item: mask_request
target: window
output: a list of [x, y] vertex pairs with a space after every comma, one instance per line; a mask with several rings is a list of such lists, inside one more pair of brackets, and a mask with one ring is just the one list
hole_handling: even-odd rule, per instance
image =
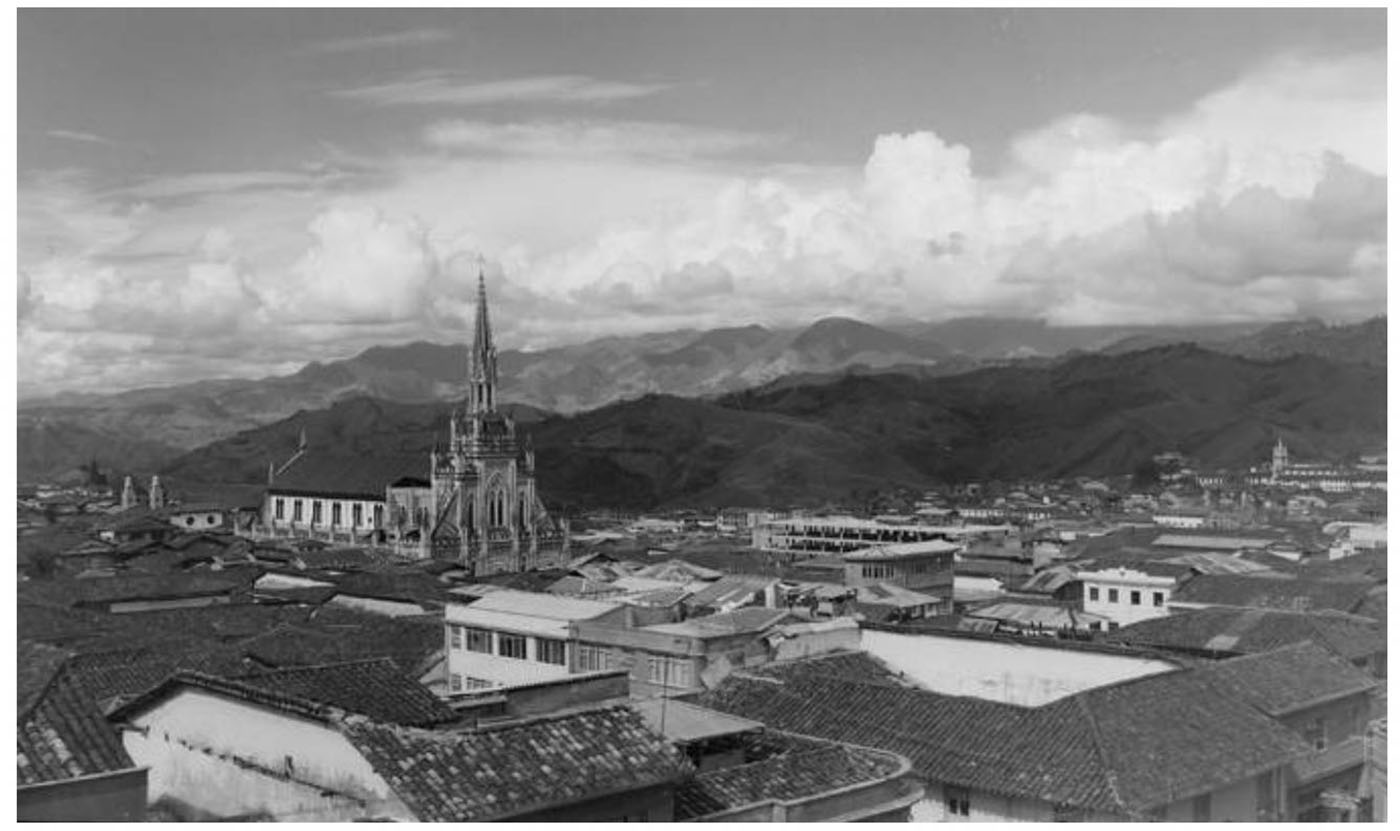
[[584, 645], [579, 645], [576, 651], [577, 659], [577, 671], [582, 672], [603, 671], [613, 668], [612, 654], [609, 648]]
[[648, 668], [648, 679], [651, 683], [656, 684], [669, 688], [682, 688], [691, 686], [691, 669], [688, 661], [664, 656], [649, 656], [647, 660]]
[[337, 526], [341, 525], [342, 519], [342, 507], [341, 503], [337, 502], [332, 504], [332, 525]]
[[280, 520], [284, 519], [285, 515], [285, 500], [281, 498], [277, 498], [274, 503], [274, 515], [275, 519]]
[[1322, 717], [1318, 717], [1311, 720], [1306, 724], [1303, 733], [1303, 738], [1317, 750], [1323, 750], [1327, 747], [1326, 726], [1325, 721]]
[[320, 524], [322, 520], [322, 503], [319, 499], [312, 502], [312, 524]]
[[206, 524], [212, 525], [216, 523], [216, 516], [211, 514], [206, 517]]
[[1256, 777], [1256, 802], [1259, 821], [1274, 821], [1278, 819], [1278, 800], [1277, 771], [1267, 771]]
[[360, 527], [363, 523], [363, 506], [357, 503], [352, 506], [352, 522], [355, 527]]
[[1113, 603], [1119, 603], [1119, 589], [1108, 589], [1108, 602]]
[[526, 638], [523, 636], [504, 633], [498, 633], [498, 654], [503, 657], [524, 660], [527, 654], [526, 643]]
[[463, 627], [465, 650], [473, 652], [488, 654], [492, 653], [491, 632], [487, 630]]
[[1156, 607], [1162, 607], [1164, 603], [1164, 592], [1152, 592], [1153, 606]]
[[383, 506], [378, 504], [374, 506], [373, 513], [374, 528], [382, 528], [383, 524]]
[[951, 816], [970, 816], [970, 793], [968, 789], [954, 786], [945, 786], [944, 790], [947, 813]]
[[1089, 588], [1089, 599], [1092, 601], [1098, 601], [1100, 598], [1100, 591], [1098, 587], [1094, 586]]
[[299, 499], [293, 501], [293, 522], [299, 522], [303, 520], [303, 501]]
[[1206, 822], [1210, 821], [1211, 811], [1211, 795], [1209, 793], [1194, 797], [1192, 804], [1192, 817], [1194, 822]]
[[185, 524], [188, 526], [193, 526], [196, 519], [192, 516], [188, 516], [190, 517], [186, 517]]
[[453, 672], [450, 676], [450, 692], [460, 692], [463, 688], [462, 675]]
[[450, 639], [451, 649], [459, 650], [463, 648], [463, 627], [456, 625], [449, 625]]
[[566, 657], [565, 642], [561, 640], [542, 638], [536, 638], [536, 660], [543, 663], [548, 663], [562, 666], [566, 665]]
[[1141, 592], [1136, 590], [1130, 592], [1130, 605], [1141, 605]]

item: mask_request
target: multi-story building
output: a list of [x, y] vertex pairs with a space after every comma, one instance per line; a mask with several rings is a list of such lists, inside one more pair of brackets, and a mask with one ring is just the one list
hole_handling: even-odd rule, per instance
[[963, 543], [982, 538], [1005, 538], [1016, 531], [1010, 525], [943, 525], [893, 524], [845, 516], [771, 518], [759, 522], [753, 527], [752, 546], [758, 550], [791, 552], [810, 555], [856, 551], [874, 546], [939, 540], [947, 542]]
[[845, 583], [849, 587], [858, 587], [889, 584], [927, 592], [940, 598], [951, 599], [954, 579], [954, 556], [962, 546], [934, 538], [926, 541], [875, 546], [843, 554]]
[[1175, 590], [1191, 572], [1188, 567], [1175, 564], [1144, 561], [1128, 565], [1119, 565], [1080, 571], [1077, 576], [1083, 583], [1082, 608], [1084, 612], [1100, 616], [1110, 621], [1110, 625], [1122, 626], [1170, 614], [1169, 603]]
[[596, 664], [591, 653], [581, 647], [572, 629], [581, 622], [624, 619], [625, 607], [619, 603], [500, 589], [471, 602], [449, 602], [445, 608], [448, 691], [452, 693], [487, 687], [506, 687], [560, 678], [577, 671], [613, 668]]

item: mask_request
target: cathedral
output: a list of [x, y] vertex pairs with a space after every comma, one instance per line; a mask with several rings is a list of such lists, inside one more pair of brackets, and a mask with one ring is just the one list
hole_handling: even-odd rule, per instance
[[474, 335], [469, 358], [465, 407], [454, 410], [449, 423], [449, 443], [445, 451], [436, 448], [431, 456], [429, 513], [426, 531], [420, 538], [424, 556], [459, 562], [477, 575], [563, 566], [568, 554], [568, 524], [551, 519], [536, 492], [534, 453], [528, 437], [518, 433], [514, 420], [498, 409], [497, 392], [498, 381], [497, 352], [493, 343], [483, 274], [479, 279]]

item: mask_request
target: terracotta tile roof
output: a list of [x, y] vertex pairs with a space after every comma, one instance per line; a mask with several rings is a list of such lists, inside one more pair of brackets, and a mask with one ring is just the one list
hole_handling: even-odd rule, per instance
[[404, 672], [417, 677], [431, 667], [444, 651], [444, 632], [440, 616], [409, 616], [392, 618], [355, 612], [327, 606], [320, 609], [305, 623], [283, 624], [266, 633], [242, 642], [240, 646], [248, 656], [268, 667], [283, 668], [315, 665], [383, 657], [391, 659]]
[[871, 783], [896, 775], [903, 765], [897, 757], [845, 745], [829, 744], [818, 749], [784, 754], [757, 762], [700, 774], [677, 790], [675, 804], [675, 820], [684, 821], [753, 804], [778, 800], [787, 801], [810, 797], [863, 783]]
[[408, 479], [428, 485], [429, 459], [426, 455], [374, 456], [338, 456], [325, 454], [307, 453], [274, 479], [268, 490], [277, 493], [353, 498], [382, 501], [385, 497], [387, 487], [400, 480]]
[[339, 593], [361, 597], [413, 602], [431, 605], [440, 605], [448, 599], [450, 586], [440, 581], [434, 576], [417, 571], [400, 572], [358, 572], [339, 575], [328, 575], [323, 578], [334, 583]]
[[[35, 686], [38, 674], [21, 672], [21, 702], [28, 705], [19, 712], [17, 731], [17, 783], [21, 786], [37, 784], [128, 769], [135, 767], [122, 745], [116, 730], [103, 716], [92, 699], [78, 687], [68, 681], [62, 668], [54, 666], [51, 653], [45, 657], [41, 674], [49, 677], [42, 686]], [[21, 642], [20, 658], [34, 658], [46, 650], [27, 647]]]
[[1133, 816], [1165, 803], [1224, 785], [1283, 764], [1307, 749], [1297, 736], [1246, 704], [1224, 694], [1195, 671], [1172, 672], [1081, 693], [1035, 709], [976, 699], [947, 696], [923, 690], [832, 677], [819, 671], [736, 673], [698, 698], [697, 704], [761, 721], [773, 728], [879, 748], [909, 757], [917, 773], [930, 780], [1052, 803]]
[[18, 646], [17, 698], [18, 712], [21, 718], [40, 699], [71, 656], [70, 652], [33, 641], [20, 640]]
[[1341, 697], [1365, 693], [1378, 687], [1376, 680], [1344, 659], [1310, 642], [1303, 642], [1267, 652], [1217, 662], [1203, 668], [1215, 681], [1270, 715], [1278, 716]]
[[251, 673], [237, 678], [241, 683], [333, 706], [351, 713], [361, 714], [380, 722], [410, 726], [426, 727], [458, 721], [457, 713], [415, 680], [407, 676], [386, 657], [360, 661]]
[[1105, 635], [1106, 640], [1130, 644], [1203, 653], [1250, 654], [1306, 641], [1313, 641], [1350, 660], [1360, 659], [1386, 650], [1386, 634], [1383, 628], [1350, 618], [1325, 614], [1265, 609], [1249, 609], [1214, 607], [1176, 612], [1168, 616], [1124, 626]]
[[161, 682], [113, 710], [108, 717], [113, 723], [120, 722], [158, 702], [175, 690], [191, 687], [206, 690], [264, 706], [271, 709], [333, 724], [334, 713], [328, 706], [302, 698], [255, 686], [236, 680], [198, 672], [181, 670], [169, 676]]
[[115, 602], [229, 595], [246, 588], [249, 581], [246, 576], [231, 574], [181, 574], [122, 576], [102, 578], [31, 581], [21, 585], [20, 594], [58, 605], [103, 605]]
[[512, 573], [508, 572], [491, 575], [472, 577], [474, 583], [494, 586], [528, 592], [545, 593], [547, 588], [570, 573], [564, 569], [549, 569], [537, 571]]
[[1175, 592], [1172, 601], [1177, 602], [1225, 606], [1282, 609], [1296, 611], [1333, 610], [1349, 612], [1359, 606], [1375, 582], [1365, 579], [1339, 580], [1324, 580], [1303, 578], [1289, 579], [1234, 575], [1206, 574], [1193, 578]]
[[341, 731], [364, 756], [420, 821], [487, 821], [518, 816], [557, 805], [677, 781], [691, 774], [690, 766], [673, 746], [646, 728], [638, 715], [622, 704], [537, 719], [474, 732], [442, 734], [379, 725], [367, 721], [347, 720]]

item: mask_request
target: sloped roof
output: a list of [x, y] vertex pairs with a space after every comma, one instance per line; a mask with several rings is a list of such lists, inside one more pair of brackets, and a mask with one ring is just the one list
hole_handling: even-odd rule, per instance
[[557, 715], [473, 732], [438, 734], [348, 719], [341, 730], [420, 821], [486, 821], [507, 818], [602, 795], [677, 781], [689, 775], [691, 768], [674, 747], [646, 727], [639, 716], [623, 704]]
[[178, 671], [194, 671], [217, 676], [233, 676], [248, 670], [247, 664], [238, 648], [215, 645], [202, 645], [182, 649], [138, 647], [133, 649], [91, 653], [76, 656], [70, 663], [66, 671], [69, 680], [100, 705], [126, 700], [145, 692]]
[[701, 638], [707, 638], [749, 633], [759, 633], [791, 616], [787, 611], [755, 607], [747, 607], [730, 612], [685, 620], [680, 622], [645, 627], [646, 631]]
[[[24, 786], [130, 769], [135, 766], [121, 743], [116, 730], [103, 716], [92, 699], [66, 680], [61, 664], [50, 649], [20, 643], [20, 704], [17, 729], [17, 785]], [[24, 670], [25, 657], [42, 664], [38, 669]]]
[[320, 496], [383, 501], [387, 487], [405, 478], [424, 485], [429, 484], [429, 459], [424, 455], [366, 456], [342, 456], [308, 452], [279, 474], [267, 488], [270, 493]]
[[690, 605], [695, 606], [722, 605], [727, 603], [745, 600], [779, 582], [777, 578], [759, 575], [732, 574], [724, 576], [690, 595], [689, 600]]
[[403, 672], [415, 675], [424, 671], [443, 653], [444, 637], [441, 615], [387, 617], [327, 606], [316, 611], [314, 618], [303, 623], [282, 625], [238, 644], [245, 654], [270, 667], [283, 668], [309, 666], [379, 657], [390, 658]]
[[1133, 816], [1172, 801], [1201, 793], [1281, 765], [1308, 749], [1296, 735], [1246, 704], [1224, 694], [1194, 671], [1171, 672], [1083, 692], [1035, 709], [924, 690], [841, 678], [816, 670], [808, 672], [747, 672], [734, 674], [696, 699], [698, 704], [764, 722], [772, 728], [876, 747], [909, 757], [918, 773], [929, 779], [997, 793]]
[[17, 701], [17, 708], [21, 718], [38, 701], [71, 656], [70, 652], [37, 642], [21, 639], [18, 644]]
[[1304, 641], [1316, 642], [1351, 660], [1367, 657], [1386, 648], [1386, 633], [1382, 628], [1344, 617], [1324, 614], [1279, 610], [1210, 607], [1176, 612], [1168, 616], [1143, 621], [1122, 627], [1107, 634], [1109, 640], [1137, 645], [1196, 651], [1243, 654], [1261, 652]]
[[898, 757], [846, 745], [831, 744], [816, 749], [782, 754], [756, 762], [703, 773], [689, 780], [676, 793], [675, 820], [682, 821], [759, 803], [802, 799], [896, 776], [904, 765]]
[[409, 726], [427, 727], [458, 721], [456, 712], [414, 679], [407, 676], [387, 658], [373, 658], [365, 660], [260, 672], [240, 676], [236, 680], [248, 685], [333, 706], [348, 712], [361, 714], [381, 722]]
[[1342, 580], [1324, 580], [1303, 578], [1283, 579], [1253, 576], [1206, 574], [1193, 578], [1174, 592], [1173, 602], [1242, 607], [1268, 608], [1304, 611], [1330, 609], [1349, 613], [1359, 605], [1375, 582], [1364, 579]]
[[1165, 562], [1183, 565], [1205, 574], [1270, 574], [1278, 576], [1268, 565], [1249, 558], [1239, 557], [1217, 551], [1192, 551], [1163, 560]]
[[635, 572], [635, 576], [665, 580], [673, 582], [686, 583], [702, 580], [713, 580], [721, 578], [724, 573], [719, 571], [694, 564], [681, 559], [670, 559], [665, 562], [649, 565]]
[[416, 571], [401, 572], [356, 572], [324, 577], [336, 585], [338, 593], [361, 597], [434, 604], [441, 604], [449, 598], [449, 587], [431, 575]]
[[162, 575], [117, 576], [108, 578], [70, 579], [33, 581], [23, 584], [22, 594], [58, 605], [101, 604], [129, 601], [152, 600], [229, 595], [247, 586], [248, 579], [242, 576], [198, 573], [178, 573]]
[[1375, 688], [1379, 683], [1369, 675], [1333, 653], [1310, 642], [1303, 642], [1270, 651], [1217, 662], [1204, 668], [1213, 678], [1265, 712], [1276, 717], [1337, 698], [1363, 693]]

